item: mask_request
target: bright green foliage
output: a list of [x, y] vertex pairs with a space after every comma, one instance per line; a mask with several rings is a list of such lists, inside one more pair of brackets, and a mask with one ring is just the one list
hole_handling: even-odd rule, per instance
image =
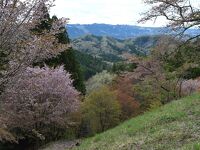
[[196, 143], [193, 145], [193, 149], [196, 150], [200, 150], [200, 143]]
[[152, 84], [152, 82], [156, 82], [152, 80], [147, 80], [147, 79], [133, 86], [135, 87], [133, 88], [135, 92], [136, 93], [141, 97], [140, 102], [141, 100], [141, 107], [143, 110], [147, 110], [152, 108], [152, 104], [154, 107], [158, 107], [160, 105], [155, 106], [155, 104], [161, 104], [161, 100], [162, 96], [161, 92], [158, 86], [157, 87], [153, 87]]
[[108, 85], [112, 83], [116, 76], [115, 74], [112, 74], [106, 71], [104, 71], [102, 72], [97, 74], [88, 80], [86, 84], [87, 93], [89, 93], [93, 91], [97, 90], [103, 86], [104, 85]]
[[120, 106], [116, 98], [116, 94], [115, 93], [110, 91], [108, 87], [102, 87], [102, 88], [89, 94], [86, 98], [83, 104], [82, 110], [83, 112], [83, 120], [86, 125], [89, 126], [89, 134], [99, 133], [117, 125], [119, 122], [121, 110], [120, 111]]
[[109, 130], [104, 133], [99, 134], [91, 138], [86, 139], [82, 141], [80, 146], [74, 149], [79, 150], [96, 150], [94, 149], [103, 150], [133, 150], [137, 149], [146, 150], [152, 149], [153, 150], [199, 150], [200, 133], [199, 126], [200, 118], [199, 120], [200, 110], [200, 94], [196, 94], [177, 101], [175, 101], [160, 108], [144, 114], [128, 121], [113, 129]]

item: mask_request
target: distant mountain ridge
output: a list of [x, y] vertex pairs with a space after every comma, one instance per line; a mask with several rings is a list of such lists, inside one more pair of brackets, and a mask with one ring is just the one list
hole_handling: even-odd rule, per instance
[[[94, 23], [96, 24], [69, 24], [66, 26], [68, 31], [69, 37], [72, 39], [78, 38], [90, 34], [88, 35], [105, 36], [113, 37], [119, 39], [124, 39], [142, 36], [150, 36], [164, 34], [169, 34], [170, 32], [170, 30], [166, 28], [162, 27], [144, 27], [129, 25], [118, 25], [102, 24], [98, 24]], [[191, 29], [187, 31], [186, 34], [193, 35], [197, 35], [195, 34], [200, 33], [200, 31], [195, 29]]]

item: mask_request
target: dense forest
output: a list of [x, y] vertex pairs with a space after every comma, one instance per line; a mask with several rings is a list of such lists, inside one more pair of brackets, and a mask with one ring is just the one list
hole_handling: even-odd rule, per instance
[[[137, 117], [145, 114], [142, 118], [146, 117], [149, 123], [153, 123], [154, 118], [160, 119], [155, 112], [167, 104], [163, 112], [169, 113], [171, 104], [178, 107], [177, 103], [172, 101], [188, 96], [195, 92], [200, 92], [200, 34], [194, 35], [184, 34], [190, 29], [195, 30], [199, 33], [200, 17], [200, 9], [192, 6], [187, 0], [145, 0], [144, 2], [151, 7], [141, 18], [140, 22], [144, 22], [161, 16], [165, 17], [168, 22], [167, 27], [173, 31], [173, 35], [165, 35], [167, 34], [121, 39], [105, 36], [88, 35], [71, 40], [70, 41], [66, 27], [69, 19], [59, 18], [55, 16], [50, 16], [49, 11], [54, 5], [52, 0], [2, 0], [0, 3], [1, 16], [0, 17], [0, 149], [5, 150], [34, 150], [45, 148], [49, 143], [61, 140], [65, 140], [72, 145], [70, 148], [80, 148], [83, 140], [99, 134], [106, 131], [119, 125], [131, 119], [136, 117], [136, 121], [119, 131], [131, 137], [137, 133], [128, 132], [130, 128], [137, 132], [144, 124], [149, 125], [142, 120], [140, 125]], [[186, 108], [189, 116], [184, 116], [185, 120], [190, 120], [190, 116], [199, 121], [199, 117], [195, 116], [199, 102], [199, 97], [191, 100], [191, 104], [184, 99], [180, 110], [181, 114]], [[160, 112], [165, 118], [158, 123], [164, 122], [171, 123], [181, 116], [175, 111], [177, 118], [171, 118]], [[144, 149], [149, 149], [143, 144], [147, 139], [147, 144], [153, 147], [152, 143], [146, 138], [143, 143], [135, 143], [131, 148], [141, 149], [138, 145], [142, 145]], [[151, 124], [144, 129], [149, 128], [153, 130], [148, 131], [149, 136], [158, 130]], [[196, 111], [193, 113], [191, 108], [193, 104]], [[96, 139], [97, 143], [104, 138], [100, 137]], [[199, 135], [195, 135], [196, 140], [200, 140]], [[92, 146], [85, 144], [92, 149], [98, 149]], [[197, 143], [194, 148], [199, 149], [200, 147]], [[173, 148], [166, 145], [165, 149]], [[192, 132], [187, 137], [193, 137]], [[105, 134], [105, 139], [110, 137]], [[117, 149], [116, 143], [113, 147]], [[156, 118], [148, 117], [152, 115]], [[119, 133], [113, 135], [120, 136]], [[102, 144], [104, 150], [106, 146]], [[181, 137], [183, 141], [185, 137]], [[67, 146], [62, 149], [67, 149]]]
[[91, 77], [97, 73], [99, 73], [103, 71], [104, 70], [110, 70], [112, 67], [113, 66], [105, 62], [100, 58], [95, 57], [89, 54], [84, 53], [77, 50], [74, 50], [75, 55], [75, 59], [79, 62], [82, 74], [83, 74], [84, 78], [85, 81], [89, 79]]

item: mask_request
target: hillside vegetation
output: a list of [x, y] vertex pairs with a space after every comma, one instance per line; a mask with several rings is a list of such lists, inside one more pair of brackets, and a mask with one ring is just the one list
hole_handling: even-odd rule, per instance
[[170, 149], [179, 150], [186, 150], [190, 149], [199, 150], [200, 148], [200, 108], [200, 94], [194, 94], [194, 95], [187, 97], [177, 101], [174, 101], [158, 109], [145, 113], [145, 114], [132, 119], [113, 129], [109, 130], [105, 133], [99, 134], [91, 138], [86, 139], [82, 141], [80, 146], [75, 148], [75, 150], [141, 150], [151, 150], [149, 149], [158, 150], [172, 150]]
[[[51, 8], [56, 0], [0, 0], [0, 6], [1, 13], [0, 20], [0, 150], [65, 150], [69, 149], [80, 150], [187, 150], [200, 150], [200, 58], [200, 8], [191, 3], [190, 0], [143, 0], [149, 9], [139, 17], [138, 24], [154, 20], [162, 16], [168, 20], [164, 32], [158, 33], [156, 28], [147, 28], [125, 25], [108, 25], [104, 24], [76, 25], [74, 32], [78, 39], [70, 38], [70, 25], [66, 28], [69, 18], [65, 17], [60, 18], [50, 15]], [[90, 14], [90, 22], [95, 22], [101, 13]], [[91, 5], [95, 4], [101, 7], [108, 4], [92, 2]], [[121, 7], [128, 6], [128, 2], [119, 3]], [[77, 8], [82, 11], [74, 2], [73, 10]], [[81, 7], [88, 6], [81, 2]], [[188, 31], [195, 31], [191, 35]], [[88, 22], [86, 17], [83, 22]], [[91, 15], [98, 15], [91, 18]]]
[[115, 38], [104, 36], [87, 35], [73, 40], [72, 41], [73, 48], [81, 52], [89, 54], [96, 57], [101, 58], [105, 61], [108, 62], [115, 62], [120, 61], [125, 59], [122, 55], [126, 53], [138, 56], [143, 56], [147, 54], [148, 54], [150, 49], [155, 46], [161, 36], [145, 36], [123, 40], [120, 40]]
[[91, 56], [93, 55], [88, 54], [75, 50], [74, 53], [75, 51], [75, 56], [80, 65], [83, 75], [84, 79], [86, 80], [88, 79], [97, 73], [102, 72], [104, 70], [109, 70], [111, 67], [111, 65], [106, 63], [102, 59]]

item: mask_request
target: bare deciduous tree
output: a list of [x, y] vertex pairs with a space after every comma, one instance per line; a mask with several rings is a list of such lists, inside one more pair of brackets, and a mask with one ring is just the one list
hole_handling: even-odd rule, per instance
[[159, 17], [165, 17], [169, 22], [168, 21], [168, 26], [173, 28], [174, 29], [183, 29], [182, 32], [182, 33], [186, 31], [188, 29], [192, 27], [200, 27], [200, 4], [192, 3], [191, 0], [144, 0], [144, 4], [145, 3], [151, 6], [151, 9], [143, 14], [143, 18], [138, 22], [144, 22], [149, 20], [156, 19]]

